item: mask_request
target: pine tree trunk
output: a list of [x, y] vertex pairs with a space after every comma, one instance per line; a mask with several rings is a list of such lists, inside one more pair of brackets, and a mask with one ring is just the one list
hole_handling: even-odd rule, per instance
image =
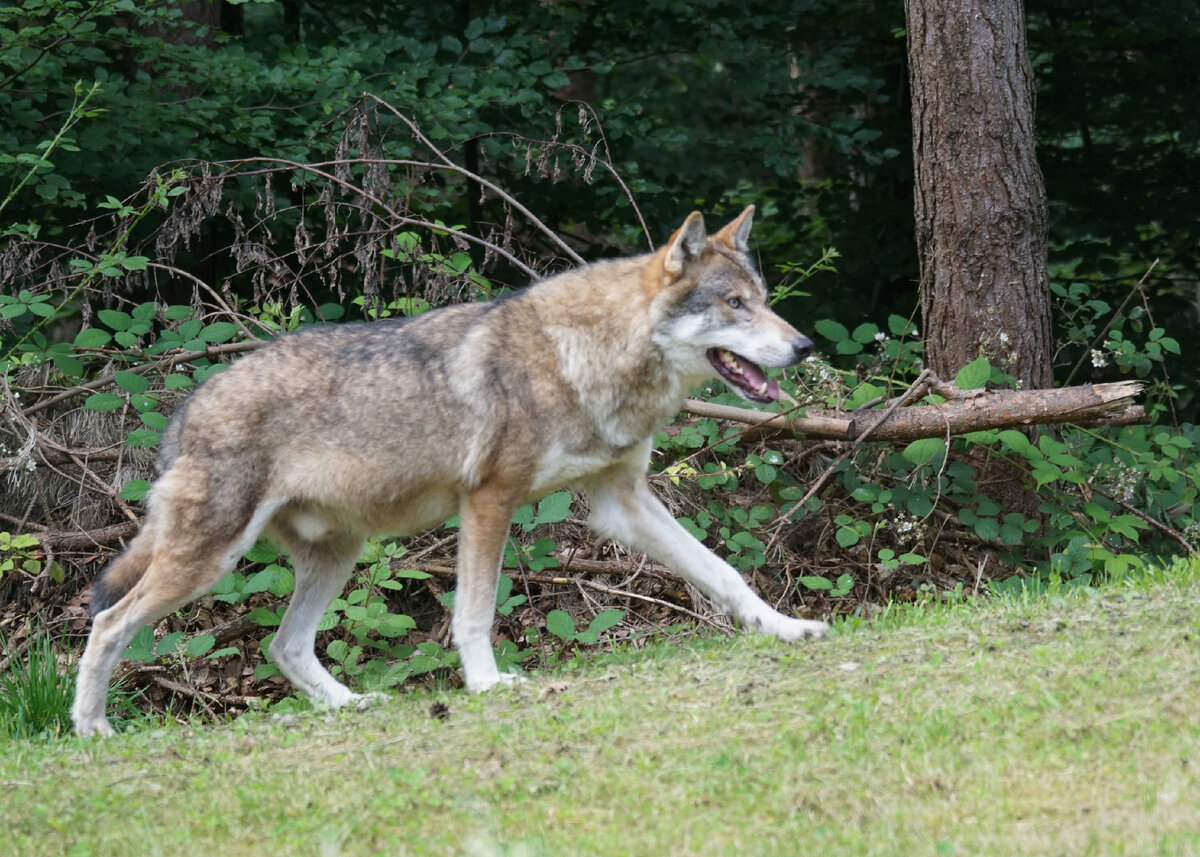
[[1052, 349], [1047, 263], [1047, 220], [1044, 184], [1034, 151], [1034, 84], [1027, 53], [1022, 0], [906, 0], [914, 145], [916, 233], [920, 265], [920, 289], [927, 365], [943, 379], [952, 379], [960, 368], [983, 353], [990, 363], [1018, 379], [1023, 389], [1052, 386]]

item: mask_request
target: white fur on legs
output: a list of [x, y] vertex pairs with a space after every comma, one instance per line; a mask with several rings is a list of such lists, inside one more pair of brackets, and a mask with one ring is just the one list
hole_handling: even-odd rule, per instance
[[112, 736], [115, 732], [106, 717], [107, 692], [110, 678], [122, 652], [140, 625], [129, 623], [121, 625], [119, 617], [114, 616], [114, 611], [111, 607], [95, 617], [84, 654], [80, 661], [72, 715], [75, 730], [79, 735]]
[[339, 550], [324, 546], [303, 545], [293, 548], [292, 558], [296, 568], [296, 583], [292, 601], [286, 611], [279, 629], [269, 648], [271, 659], [295, 687], [316, 702], [338, 709], [349, 704], [367, 702], [363, 695], [356, 694], [333, 677], [318, 660], [315, 653], [315, 638], [318, 625], [330, 604], [344, 586], [362, 543], [356, 541], [352, 547], [344, 546]]
[[788, 640], [823, 636], [829, 627], [823, 622], [787, 617], [774, 610], [752, 591], [738, 572], [711, 552], [680, 525], [653, 494], [641, 472], [619, 471], [589, 485], [588, 493], [592, 506], [591, 526], [616, 540], [642, 551], [682, 576], [703, 591], [716, 605], [748, 629]]
[[511, 487], [501, 482], [483, 484], [461, 498], [459, 507], [460, 523], [457, 568], [457, 584], [452, 625], [453, 639], [460, 658], [464, 681], [468, 691], [474, 693], [486, 691], [499, 684], [517, 681], [517, 677], [500, 674], [491, 645], [491, 632], [495, 615], [496, 597], [504, 546], [514, 510], [519, 499]]

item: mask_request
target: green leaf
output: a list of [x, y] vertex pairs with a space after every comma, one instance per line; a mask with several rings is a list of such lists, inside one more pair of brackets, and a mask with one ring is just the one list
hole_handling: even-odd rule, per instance
[[280, 625], [281, 620], [278, 614], [271, 610], [260, 608], [247, 613], [247, 618], [252, 622], [261, 627], [271, 627]]
[[168, 634], [161, 639], [156, 648], [157, 653], [161, 656], [173, 653], [185, 635], [180, 631], [176, 631]]
[[540, 501], [537, 508], [536, 522], [540, 524], [557, 523], [567, 519], [570, 515], [571, 510], [572, 494], [568, 491], [560, 491], [549, 495]]
[[868, 344], [872, 342], [876, 334], [880, 332], [876, 325], [869, 323], [862, 323], [856, 327], [851, 336], [854, 341], [863, 344]]
[[841, 342], [851, 338], [848, 329], [843, 325], [838, 322], [828, 319], [824, 319], [816, 321], [813, 328], [822, 336], [834, 342]]
[[110, 333], [100, 328], [87, 328], [79, 332], [76, 336], [74, 342], [75, 347], [80, 348], [101, 348], [105, 346], [110, 342], [112, 338]]
[[573, 618], [564, 611], [556, 609], [548, 613], [546, 619], [546, 628], [552, 634], [565, 641], [571, 640], [575, 634], [575, 624]]
[[840, 527], [836, 532], [835, 537], [840, 546], [844, 547], [849, 547], [858, 543], [861, 539], [861, 535], [854, 527]]
[[833, 588], [832, 582], [825, 578], [814, 576], [799, 577], [799, 581], [802, 585], [811, 590], [829, 591]]
[[1003, 443], [1015, 452], [1022, 454], [1037, 453], [1037, 457], [1040, 457], [1040, 453], [1032, 444], [1023, 432], [1013, 429], [1007, 429], [999, 432], [998, 436], [1001, 442]]
[[122, 654], [122, 658], [147, 663], [155, 661], [154, 644], [154, 633], [151, 627], [147, 626], [142, 628], [136, 633], [128, 646]]
[[127, 446], [137, 448], [142, 448], [156, 446], [160, 440], [160, 436], [159, 432], [151, 429], [135, 429], [128, 434], [125, 441]]
[[908, 444], [902, 452], [902, 457], [916, 467], [922, 466], [945, 451], [945, 441], [940, 438], [926, 438], [914, 441]]
[[80, 378], [84, 372], [84, 367], [81, 361], [68, 355], [62, 354], [54, 354], [52, 359], [56, 367], [65, 374], [73, 378]]
[[198, 337], [205, 342], [211, 344], [221, 343], [226, 342], [234, 337], [238, 331], [237, 326], [229, 322], [215, 322], [204, 327]]
[[888, 328], [892, 335], [897, 336], [906, 335], [912, 331], [913, 325], [907, 318], [894, 314], [888, 316]]
[[149, 389], [150, 383], [143, 375], [127, 370], [122, 370], [114, 373], [114, 379], [117, 385], [128, 392], [134, 394], [140, 394], [145, 392]]
[[97, 312], [97, 316], [102, 322], [115, 330], [120, 331], [127, 330], [133, 321], [132, 317], [125, 312], [116, 310], [102, 309]]
[[184, 646], [184, 653], [190, 657], [198, 657], [207, 653], [215, 645], [216, 639], [212, 634], [201, 634], [188, 640]]
[[260, 540], [248, 551], [244, 555], [245, 559], [251, 562], [260, 563], [271, 563], [276, 561], [279, 555], [278, 550], [268, 541]]
[[144, 499], [148, 493], [150, 488], [150, 481], [139, 479], [135, 479], [128, 482], [123, 486], [118, 495], [121, 499], [132, 501], [140, 501]]
[[140, 417], [144, 425], [151, 429], [158, 431], [165, 429], [168, 423], [168, 418], [163, 414], [153, 411], [140, 412]]
[[122, 407], [125, 402], [123, 398], [114, 394], [105, 392], [94, 393], [85, 400], [84, 407], [90, 410], [102, 412], [112, 411]]
[[974, 526], [975, 533], [982, 539], [989, 541], [997, 539], [1000, 534], [1000, 527], [999, 523], [995, 518], [984, 517], [978, 519]]
[[973, 361], [960, 369], [955, 378], [954, 382], [957, 387], [964, 390], [978, 389], [985, 386], [991, 375], [991, 368], [985, 356], [981, 355]]
[[432, 576], [431, 574], [415, 568], [409, 568], [407, 569], [401, 569], [393, 571], [393, 576], [397, 578], [402, 578], [420, 580], [428, 579]]
[[598, 614], [589, 625], [588, 630], [596, 634], [599, 634], [619, 624], [625, 617], [625, 611], [617, 609], [607, 609]]

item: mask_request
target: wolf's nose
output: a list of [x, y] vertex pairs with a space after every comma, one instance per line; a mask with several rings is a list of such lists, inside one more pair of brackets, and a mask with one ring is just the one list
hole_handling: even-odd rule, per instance
[[791, 343], [794, 354], [793, 363], [798, 363], [804, 360], [812, 352], [813, 342], [807, 337], [800, 333]]

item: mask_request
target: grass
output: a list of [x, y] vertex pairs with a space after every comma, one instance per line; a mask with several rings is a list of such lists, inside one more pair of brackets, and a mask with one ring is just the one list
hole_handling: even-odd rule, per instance
[[[1200, 854], [1200, 564], [1161, 580], [1085, 593], [985, 604], [895, 610], [875, 622], [844, 624], [826, 641], [794, 647], [750, 636], [617, 653], [555, 678], [538, 678], [516, 691], [472, 698], [460, 692], [403, 694], [379, 709], [348, 714], [252, 715], [222, 727], [144, 729], [107, 741], [14, 741], [0, 747], [0, 806], [7, 854], [473, 855], [1173, 855]], [[430, 712], [438, 701], [449, 709], [443, 720]]]

